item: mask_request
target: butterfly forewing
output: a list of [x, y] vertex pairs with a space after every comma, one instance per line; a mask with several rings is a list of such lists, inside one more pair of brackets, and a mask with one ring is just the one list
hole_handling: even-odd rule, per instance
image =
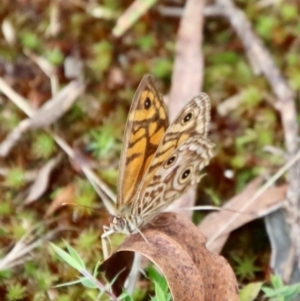
[[152, 76], [146, 75], [142, 80], [136, 92], [130, 109], [128, 119], [125, 128], [125, 132], [123, 140], [123, 145], [120, 162], [118, 184], [117, 209], [120, 211], [125, 206], [130, 204], [136, 194], [137, 189], [144, 175], [150, 164], [159, 144], [165, 133], [168, 127], [169, 123], [168, 117], [165, 105], [154, 84], [154, 80]]

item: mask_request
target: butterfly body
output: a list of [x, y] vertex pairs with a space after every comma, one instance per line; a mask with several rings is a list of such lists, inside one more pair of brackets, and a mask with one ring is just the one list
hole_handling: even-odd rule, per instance
[[121, 214], [123, 215], [115, 215], [111, 217], [110, 227], [113, 231], [114, 232], [126, 234], [136, 233], [143, 225], [143, 220], [138, 216], [127, 215]]
[[139, 232], [142, 227], [153, 219], [156, 214], [162, 211], [190, 187], [200, 181], [199, 173], [209, 162], [213, 155], [214, 144], [206, 138], [210, 120], [210, 102], [208, 97], [204, 92], [192, 99], [183, 109], [174, 121], [169, 126], [168, 114], [163, 100], [156, 89], [152, 76], [146, 75], [142, 80], [133, 99], [125, 129], [119, 171], [117, 203], [116, 213], [111, 219], [108, 233], [117, 232], [129, 234]]

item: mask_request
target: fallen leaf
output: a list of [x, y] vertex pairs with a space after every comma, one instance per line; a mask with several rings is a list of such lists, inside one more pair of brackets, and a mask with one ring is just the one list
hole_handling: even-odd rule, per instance
[[62, 115], [66, 113], [70, 108], [79, 95], [83, 92], [85, 86], [83, 82], [79, 80], [75, 80], [71, 82], [54, 96], [54, 97], [46, 102], [42, 107], [38, 109], [35, 113], [30, 119], [30, 128], [32, 129], [43, 128], [49, 126], [59, 119]]
[[74, 192], [75, 190], [73, 185], [71, 184], [62, 189], [52, 202], [45, 214], [45, 218], [47, 218], [51, 216], [57, 209], [61, 208], [64, 203], [70, 202], [74, 201]]
[[6, 92], [9, 91], [9, 96], [14, 98], [15, 103], [18, 98], [18, 103], [22, 103], [22, 108], [31, 118], [26, 119], [20, 122], [18, 126], [12, 131], [0, 145], [0, 157], [6, 157], [9, 153], [13, 146], [17, 143], [24, 133], [30, 129], [44, 128], [49, 126], [60, 118], [64, 113], [68, 111], [76, 99], [83, 91], [85, 86], [83, 82], [79, 80], [76, 80], [71, 82], [40, 108], [37, 110], [33, 110], [28, 104], [27, 100], [18, 96], [10, 87], [6, 82], [0, 79], [0, 83], [1, 87], [5, 89]]
[[[247, 203], [258, 189], [263, 180], [260, 176], [249, 183], [241, 193], [235, 196], [223, 206], [224, 210], [212, 213], [206, 216], [200, 224], [199, 227], [200, 231], [208, 238], [207, 248], [214, 253], [220, 253], [231, 231], [232, 231], [251, 221], [266, 215], [273, 210], [277, 209], [282, 205], [282, 201], [285, 199], [286, 185], [270, 188], [260, 197], [256, 200], [248, 207], [247, 212], [240, 212], [240, 208]], [[224, 225], [228, 221], [235, 215], [238, 217], [226, 228], [222, 234], [212, 241], [211, 239]]]
[[25, 204], [29, 204], [35, 201], [42, 196], [47, 189], [48, 188], [49, 180], [51, 173], [56, 166], [60, 162], [61, 156], [57, 156], [57, 157], [52, 159], [45, 164], [38, 172], [35, 179], [34, 183], [30, 187], [28, 195], [25, 201]]
[[113, 283], [112, 288], [115, 294], [120, 294], [124, 286], [124, 283], [130, 271], [133, 260], [133, 252], [138, 252], [153, 262], [165, 276], [167, 281], [174, 301], [195, 300], [200, 301], [239, 300], [238, 293], [237, 282], [234, 274], [231, 268], [224, 258], [208, 251], [205, 246], [206, 240], [204, 236], [190, 220], [177, 213], [160, 213], [152, 222], [142, 229], [142, 233], [146, 237], [147, 243], [140, 234], [132, 234], [126, 237], [124, 241], [113, 255], [102, 263], [101, 270], [105, 272], [107, 279], [110, 281], [119, 274], [117, 280]]

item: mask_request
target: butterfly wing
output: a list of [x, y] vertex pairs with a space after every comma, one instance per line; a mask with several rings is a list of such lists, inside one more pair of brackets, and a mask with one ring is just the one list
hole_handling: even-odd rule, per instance
[[136, 193], [137, 188], [150, 164], [159, 144], [167, 129], [169, 124], [168, 116], [165, 105], [155, 86], [153, 77], [147, 74], [142, 80], [137, 90], [132, 103], [125, 128], [119, 170], [118, 186], [117, 207], [119, 211], [131, 203]]
[[205, 167], [213, 156], [213, 152], [214, 144], [201, 135], [197, 135], [189, 138], [173, 151], [170, 155], [155, 172], [149, 184], [143, 192], [135, 200], [131, 207], [131, 216], [141, 216], [143, 220], [144, 224], [153, 218], [156, 214], [164, 209], [186, 191], [189, 186], [195, 184], [200, 181], [199, 171]]
[[169, 127], [166, 132], [159, 145], [151, 163], [145, 175], [141, 184], [137, 195], [141, 195], [144, 190], [148, 187], [153, 177], [157, 170], [161, 165], [170, 155], [175, 149], [186, 141], [191, 137], [198, 135], [203, 138], [206, 138], [208, 132], [210, 120], [210, 99], [206, 93], [201, 93], [192, 99], [183, 109], [174, 121]]

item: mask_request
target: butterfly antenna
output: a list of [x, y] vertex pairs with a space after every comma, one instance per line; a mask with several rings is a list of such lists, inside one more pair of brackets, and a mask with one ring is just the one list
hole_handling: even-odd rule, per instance
[[[102, 248], [104, 260], [108, 258], [109, 256], [109, 248], [111, 249], [112, 246], [111, 241], [109, 238], [110, 235], [114, 233], [114, 231], [108, 227], [106, 226], [104, 226], [103, 229], [104, 233], [101, 236]], [[108, 245], [107, 243], [108, 240]]]
[[246, 214], [253, 215], [256, 213], [252, 212], [241, 212], [237, 210], [221, 207], [214, 206], [208, 205], [205, 205], [201, 206], [194, 206], [186, 208], [182, 208], [185, 210], [210, 210], [223, 211], [227, 211], [235, 213]]
[[61, 204], [63, 205], [61, 206], [66, 206], [68, 205], [73, 206], [77, 206], [81, 207], [95, 211], [100, 211], [98, 210], [95, 208], [94, 208], [87, 206], [79, 204], [72, 202], [65, 202]]

